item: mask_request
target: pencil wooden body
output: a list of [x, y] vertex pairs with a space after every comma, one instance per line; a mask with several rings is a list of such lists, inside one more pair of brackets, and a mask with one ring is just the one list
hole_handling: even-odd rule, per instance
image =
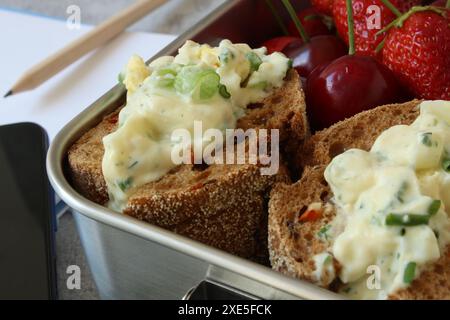
[[35, 88], [86, 54], [98, 47], [106, 43], [119, 34], [129, 26], [143, 17], [150, 12], [166, 2], [168, 0], [138, 0], [137, 2], [118, 14], [99, 25], [94, 29], [84, 35], [28, 70], [11, 89], [12, 93], [16, 93], [30, 90]]

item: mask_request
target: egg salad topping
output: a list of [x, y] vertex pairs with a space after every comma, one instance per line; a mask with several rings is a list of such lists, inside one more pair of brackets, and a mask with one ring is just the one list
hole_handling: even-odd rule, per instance
[[335, 204], [337, 208], [337, 216], [329, 226], [328, 234], [331, 239], [330, 252], [342, 267], [338, 275], [344, 286], [341, 292], [354, 298], [365, 299], [382, 299], [397, 290], [408, 286], [428, 264], [437, 260], [443, 253], [450, 240], [450, 220], [448, 214], [450, 210], [450, 101], [426, 101], [420, 105], [420, 115], [412, 125], [400, 125], [389, 128], [380, 135], [369, 152], [357, 149], [351, 149], [334, 158], [325, 171], [325, 177], [333, 192]]
[[[192, 133], [195, 121], [200, 121], [204, 131], [211, 128], [223, 130], [235, 128], [237, 119], [245, 114], [247, 105], [257, 102], [269, 95], [272, 89], [281, 86], [290, 66], [290, 60], [280, 53], [266, 54], [266, 48], [252, 49], [247, 44], [234, 44], [227, 40], [223, 40], [218, 47], [203, 45], [188, 40], [175, 57], [169, 56], [160, 57], [147, 66], [139, 56], [133, 56], [119, 77], [128, 91], [126, 105], [119, 114], [118, 127], [116, 131], [106, 136], [103, 141], [105, 151], [102, 164], [102, 168], [110, 198], [109, 207], [118, 210], [123, 210], [126, 201], [136, 188], [152, 181], [158, 180], [176, 166], [171, 159], [171, 151], [179, 142], [171, 138], [173, 131], [179, 129], [186, 129]], [[192, 145], [205, 143], [207, 141], [192, 141]]]

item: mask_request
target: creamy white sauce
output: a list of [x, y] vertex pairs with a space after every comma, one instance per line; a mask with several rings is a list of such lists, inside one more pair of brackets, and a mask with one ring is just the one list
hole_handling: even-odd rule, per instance
[[329, 252], [324, 252], [314, 256], [313, 259], [315, 265], [315, 269], [313, 275], [317, 283], [323, 286], [327, 286], [332, 282], [336, 275], [333, 263], [333, 257]]
[[[443, 168], [450, 159], [450, 101], [427, 101], [422, 103], [420, 115], [411, 126], [401, 125], [395, 126], [383, 132], [378, 138], [369, 152], [356, 149], [349, 150], [333, 159], [325, 171], [325, 177], [335, 195], [333, 199], [338, 209], [338, 214], [332, 225], [333, 235], [331, 251], [342, 267], [338, 276], [346, 285], [342, 292], [353, 298], [364, 299], [382, 299], [398, 289], [407, 287], [426, 265], [438, 259], [450, 241], [450, 221], [448, 215], [450, 204], [450, 173]], [[380, 289], [369, 288], [367, 282], [372, 274], [370, 270], [374, 265], [380, 272]], [[404, 225], [418, 220], [422, 222], [413, 226]]]
[[[268, 96], [273, 88], [281, 86], [289, 66], [289, 60], [283, 55], [277, 52], [267, 56], [264, 48], [253, 50], [246, 44], [234, 44], [224, 39], [217, 48], [199, 44], [188, 40], [175, 57], [160, 57], [147, 66], [139, 56], [132, 56], [123, 74], [123, 82], [128, 91], [127, 103], [120, 113], [118, 130], [103, 138], [105, 151], [102, 164], [102, 168], [110, 198], [109, 206], [116, 210], [122, 211], [129, 197], [137, 187], [159, 179], [176, 166], [171, 158], [172, 148], [179, 148], [180, 141], [171, 141], [172, 133], [177, 129], [186, 129], [193, 135], [194, 121], [201, 121], [203, 131], [212, 128], [222, 130], [235, 128], [237, 119], [245, 113], [245, 107]], [[203, 137], [197, 137], [200, 141], [191, 141], [192, 145], [196, 144], [205, 145], [208, 141], [202, 141]], [[203, 84], [210, 85], [205, 87], [196, 84], [206, 79]], [[222, 86], [222, 91], [216, 89]]]

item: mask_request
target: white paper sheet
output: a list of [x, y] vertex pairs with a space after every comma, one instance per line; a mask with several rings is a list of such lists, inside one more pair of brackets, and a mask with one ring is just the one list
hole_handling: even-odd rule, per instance
[[4, 10], [0, 10], [0, 111], [0, 125], [19, 122], [31, 122], [38, 123], [47, 130], [51, 140], [65, 124], [117, 83], [117, 76], [132, 54], [137, 53], [146, 59], [153, 55], [174, 39], [174, 35], [169, 35], [146, 33], [124, 33], [105, 46], [100, 48], [84, 57], [58, 74], [36, 89], [32, 91], [22, 93], [5, 98], [3, 96], [23, 73], [33, 65], [92, 28], [84, 25], [80, 30], [70, 30], [63, 21]]

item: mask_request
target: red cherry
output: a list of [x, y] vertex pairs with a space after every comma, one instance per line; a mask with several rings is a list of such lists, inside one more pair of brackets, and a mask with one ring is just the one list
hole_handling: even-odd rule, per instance
[[[315, 8], [311, 7], [300, 11], [297, 15], [300, 21], [305, 29], [306, 33], [311, 37], [322, 35], [327, 35], [331, 33], [327, 26], [323, 21], [323, 16]], [[295, 25], [294, 21], [291, 21], [288, 26], [288, 30], [291, 35], [299, 37], [300, 35]]]
[[308, 43], [304, 44], [297, 42], [292, 42], [286, 46], [283, 52], [287, 57], [291, 58], [293, 62], [293, 66], [302, 77], [307, 77], [313, 70], [317, 66], [324, 63], [328, 63], [338, 58], [347, 54], [347, 47], [338, 37], [329, 35], [325, 35], [319, 36], [310, 39]]
[[266, 47], [269, 54], [270, 54], [274, 52], [282, 52], [286, 47], [287, 46], [293, 42], [295, 42], [301, 44], [304, 42], [299, 38], [297, 37], [285, 36], [281, 36], [279, 37], [273, 38], [266, 41], [261, 45], [265, 47]]
[[374, 59], [366, 56], [348, 55], [341, 57], [329, 64], [320, 66], [307, 78], [306, 92], [308, 112], [315, 128], [316, 129], [321, 129], [352, 116], [362, 111], [370, 109], [384, 104], [396, 102], [400, 99], [399, 91], [401, 92], [399, 85], [394, 76], [389, 69]]

